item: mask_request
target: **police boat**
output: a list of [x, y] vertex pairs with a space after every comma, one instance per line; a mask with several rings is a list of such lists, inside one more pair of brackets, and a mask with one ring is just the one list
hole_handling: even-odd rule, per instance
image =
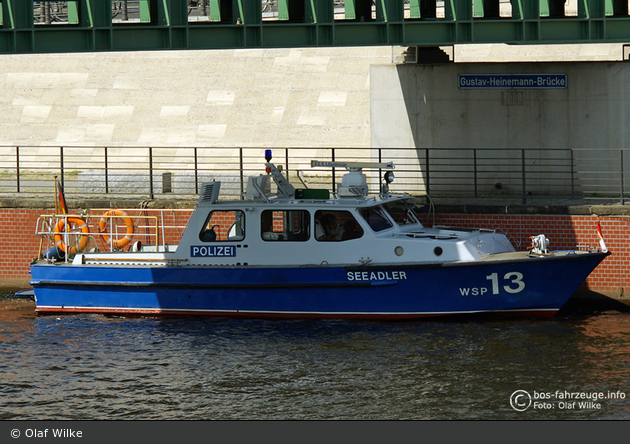
[[[416, 197], [390, 193], [388, 184], [393, 180], [393, 163], [312, 162], [313, 167], [345, 168], [347, 172], [335, 191], [294, 187], [266, 154], [266, 173], [249, 178], [242, 200], [221, 200], [221, 181], [203, 183], [197, 205], [193, 210], [93, 209], [79, 213], [41, 216], [36, 231], [43, 237], [40, 253], [29, 268], [38, 314], [91, 313], [126, 316], [200, 316], [275, 318], [334, 318], [384, 320], [403, 320], [442, 316], [468, 316], [486, 314], [509, 316], [550, 317], [559, 310], [609, 252], [598, 250], [551, 251], [545, 235], [533, 236], [531, 248], [517, 252], [505, 235], [493, 230], [422, 225], [417, 214], [423, 203]], [[369, 195], [365, 169], [377, 169], [385, 172], [379, 194]]]

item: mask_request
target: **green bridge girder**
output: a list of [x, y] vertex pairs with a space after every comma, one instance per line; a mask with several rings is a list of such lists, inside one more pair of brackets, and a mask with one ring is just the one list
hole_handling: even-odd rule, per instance
[[[334, 0], [276, 0], [277, 14], [273, 20], [266, 19], [263, 13], [263, 0], [204, 0], [147, 0], [129, 1], [105, 0], [69, 0], [64, 2], [48, 0], [0, 0], [0, 53], [6, 54], [196, 49], [260, 48], [394, 45], [399, 46], [431, 46], [473, 43], [541, 44], [630, 42], [630, 20], [627, 0], [577, 0], [577, 15], [565, 16], [563, 0], [510, 0], [511, 13], [507, 16], [499, 11], [499, 0], [346, 0], [342, 6]], [[123, 20], [117, 19], [124, 4], [126, 8], [135, 7], [136, 18]], [[198, 9], [201, 4], [205, 15], [191, 19], [191, 7]]]

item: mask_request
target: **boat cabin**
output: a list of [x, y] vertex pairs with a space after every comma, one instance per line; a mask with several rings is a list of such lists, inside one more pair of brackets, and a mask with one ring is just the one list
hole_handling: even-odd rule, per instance
[[[190, 221], [177, 253], [183, 255], [182, 245], [190, 245], [190, 261], [194, 263], [219, 263], [223, 265], [248, 265], [343, 264], [440, 262], [475, 259], [489, 253], [483, 248], [499, 239], [503, 245], [498, 250], [495, 245], [492, 250], [514, 251], [504, 236], [490, 231], [437, 228], [425, 228], [419, 219], [417, 212], [425, 203], [420, 199], [405, 195], [393, 196], [385, 185], [378, 196], [368, 196], [365, 175], [360, 171], [367, 166], [392, 169], [392, 164], [359, 164], [335, 163], [335, 166], [345, 166], [351, 171], [344, 178], [335, 197], [326, 190], [294, 189], [275, 167], [267, 163], [268, 174], [250, 178], [245, 199], [240, 201], [223, 201], [219, 199], [220, 181], [204, 184], [199, 203]], [[271, 194], [268, 181], [270, 177], [277, 183], [277, 194]]]
[[[271, 162], [268, 154], [265, 174], [249, 178], [246, 192], [242, 200], [220, 200], [221, 183], [217, 181], [202, 184], [199, 201], [178, 239], [165, 233], [161, 223], [165, 214], [137, 216], [129, 214], [131, 210], [112, 210], [98, 213], [84, 212], [85, 219], [54, 215], [58, 221], [54, 235], [57, 246], [71, 245], [70, 237], [79, 238], [82, 245], [70, 248], [70, 257], [55, 257], [51, 259], [78, 264], [123, 264], [136, 263], [188, 266], [256, 266], [337, 265], [347, 266], [373, 264], [391, 265], [465, 261], [476, 260], [493, 253], [515, 251], [508, 239], [492, 230], [467, 229], [443, 227], [425, 227], [420, 221], [417, 211], [425, 205], [421, 199], [407, 195], [394, 195], [388, 191], [393, 178], [393, 163], [311, 162], [312, 166], [344, 168], [348, 171], [335, 193], [314, 189], [295, 189]], [[364, 168], [376, 168], [385, 171], [379, 195], [369, 195]], [[116, 223], [122, 221], [126, 223], [126, 233], [119, 233]], [[150, 233], [143, 241], [138, 240], [141, 233]], [[68, 228], [74, 219], [76, 223], [73, 233]], [[84, 231], [77, 234], [77, 226], [82, 226]], [[96, 223], [98, 230], [87, 228]], [[39, 234], [52, 236], [44, 230]], [[272, 179], [276, 186], [272, 193]], [[50, 259], [47, 252], [43, 259]]]

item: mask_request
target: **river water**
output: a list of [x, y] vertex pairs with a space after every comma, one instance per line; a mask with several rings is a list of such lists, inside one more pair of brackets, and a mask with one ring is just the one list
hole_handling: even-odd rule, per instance
[[36, 316], [33, 301], [0, 296], [0, 420], [134, 420], [329, 419], [360, 420], [499, 419], [513, 420], [548, 419], [630, 419], [630, 313], [613, 310], [590, 313], [560, 314], [549, 320], [491, 320], [388, 323], [344, 321], [269, 321], [261, 320], [114, 318], [97, 315]]

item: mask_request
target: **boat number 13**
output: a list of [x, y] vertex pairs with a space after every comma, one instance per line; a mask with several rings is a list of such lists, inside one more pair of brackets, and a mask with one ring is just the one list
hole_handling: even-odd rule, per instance
[[507, 272], [503, 277], [503, 281], [501, 282], [497, 273], [493, 273], [485, 277], [492, 282], [492, 294], [499, 294], [500, 288], [500, 283], [506, 283], [508, 285], [503, 285], [503, 289], [508, 293], [512, 294], [521, 292], [525, 288], [525, 284], [522, 279], [523, 279], [522, 273], [518, 272]]

